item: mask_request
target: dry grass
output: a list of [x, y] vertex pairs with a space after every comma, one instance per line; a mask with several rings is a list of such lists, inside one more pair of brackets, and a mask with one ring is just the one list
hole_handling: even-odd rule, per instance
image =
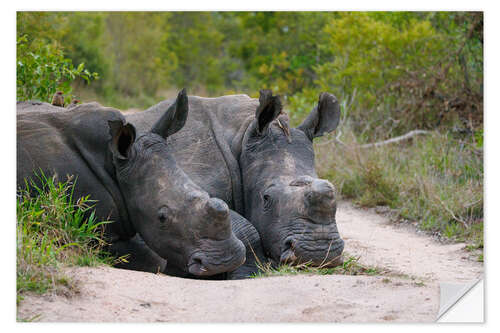
[[483, 166], [482, 151], [475, 146], [474, 142], [449, 134], [442, 134], [436, 131], [421, 137], [414, 137], [411, 141], [367, 149], [360, 148], [355, 136], [346, 128], [342, 139], [345, 145], [335, 144], [334, 140], [326, 144], [316, 144], [316, 166], [319, 176], [328, 179], [334, 183], [342, 197], [353, 200], [361, 206], [370, 207], [385, 205], [397, 210], [401, 218], [417, 221], [422, 229], [453, 239], [471, 241], [482, 244], [483, 240]]
[[380, 275], [387, 271], [380, 268], [363, 265], [359, 262], [360, 257], [351, 255], [344, 252], [343, 256], [344, 260], [342, 264], [336, 267], [328, 267], [324, 264], [319, 266], [313, 266], [309, 263], [298, 264], [294, 265], [288, 264], [282, 264], [276, 267], [270, 262], [263, 263], [259, 262], [258, 263], [259, 272], [251, 277], [263, 277], [289, 275], [304, 274], [329, 275], [333, 274], [348, 275]]

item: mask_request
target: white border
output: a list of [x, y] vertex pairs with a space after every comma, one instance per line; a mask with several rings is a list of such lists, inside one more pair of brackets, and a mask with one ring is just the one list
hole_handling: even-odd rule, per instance
[[144, 327], [152, 329], [183, 330], [190, 329], [207, 331], [236, 330], [253, 332], [270, 329], [302, 332], [309, 328], [332, 331], [339, 329], [360, 329], [364, 331], [384, 332], [406, 330], [435, 330], [451, 329], [455, 332], [465, 332], [469, 333], [473, 330], [498, 326], [498, 300], [499, 290], [498, 261], [496, 257], [500, 251], [497, 239], [500, 235], [499, 226], [498, 201], [500, 184], [499, 179], [498, 148], [500, 144], [500, 131], [495, 127], [499, 126], [500, 109], [498, 99], [500, 86], [498, 78], [499, 70], [498, 35], [500, 31], [500, 16], [493, 1], [437, 1], [421, 0], [417, 2], [387, 1], [355, 1], [341, 2], [308, 0], [300, 2], [292, 1], [274, 2], [259, 0], [241, 2], [214, 0], [209, 2], [189, 1], [163, 3], [147, 0], [117, 3], [91, 0], [80, 2], [43, 0], [45, 1], [20, 1], [3, 3], [1, 14], [3, 52], [2, 56], [1, 89], [4, 108], [0, 113], [2, 128], [1, 132], [2, 146], [2, 178], [1, 202], [3, 241], [1, 241], [3, 262], [1, 316], [4, 326], [17, 326], [3, 329], [34, 330], [51, 332], [72, 330], [83, 331], [106, 330], [135, 331], [144, 326], [138, 324], [126, 325], [114, 324], [15, 324], [15, 203], [14, 199], [15, 183], [15, 126], [14, 122], [15, 96], [15, 11], [20, 10], [191, 10], [397, 10], [485, 10], [485, 16], [485, 189], [486, 193], [485, 208], [485, 255], [486, 325], [424, 325], [384, 325], [338, 324], [333, 325], [317, 324], [287, 325], [283, 327], [253, 324], [241, 325], [185, 325], [173, 327], [150, 325]]

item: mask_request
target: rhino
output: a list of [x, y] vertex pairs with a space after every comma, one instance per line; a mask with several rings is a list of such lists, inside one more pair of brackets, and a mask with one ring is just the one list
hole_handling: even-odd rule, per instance
[[76, 177], [74, 197], [90, 196], [97, 201], [95, 208], [96, 218], [113, 222], [105, 225], [106, 239], [112, 244], [111, 249], [124, 251], [137, 247], [136, 237], [141, 236], [151, 253], [135, 253], [138, 261], [128, 267], [142, 269], [151, 264], [141, 262], [142, 255], [166, 260], [170, 268], [196, 276], [209, 276], [236, 270], [245, 260], [245, 247], [232, 231], [228, 205], [220, 199], [212, 197], [198, 185], [194, 183], [178, 165], [166, 140], [180, 130], [185, 124], [188, 111], [187, 95], [183, 89], [170, 106], [166, 108], [150, 128], [138, 130], [134, 125], [128, 123], [120, 111], [94, 103], [78, 105], [69, 110], [38, 102], [21, 102], [17, 104], [17, 186], [22, 189], [28, 177], [36, 181], [34, 174], [41, 171], [48, 177], [54, 176], [60, 180], [68, 174]]
[[[214, 197], [220, 198], [252, 224], [258, 232], [265, 255], [275, 265], [286, 263], [296, 264], [307, 263], [318, 266], [329, 267], [340, 264], [344, 243], [339, 234], [336, 223], [336, 199], [334, 186], [327, 180], [319, 179], [315, 171], [313, 139], [333, 131], [338, 125], [340, 117], [340, 107], [335, 95], [328, 93], [321, 93], [317, 104], [302, 123], [295, 128], [290, 128], [279, 97], [273, 95], [270, 90], [261, 90], [259, 100], [245, 95], [235, 95], [212, 98], [189, 96], [190, 115], [183, 129], [169, 138], [172, 152], [180, 166], [193, 181]], [[141, 129], [149, 128], [174, 101], [170, 99], [161, 102], [142, 112], [126, 115], [126, 120]]]

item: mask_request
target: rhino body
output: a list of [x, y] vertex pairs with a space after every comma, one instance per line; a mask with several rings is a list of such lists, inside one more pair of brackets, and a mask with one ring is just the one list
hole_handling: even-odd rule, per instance
[[[280, 99], [269, 91], [262, 91], [259, 100], [243, 95], [224, 96], [215, 98], [189, 96], [190, 115], [183, 129], [169, 138], [173, 154], [181, 168], [199, 185], [212, 196], [222, 199], [234, 210], [250, 221], [258, 232], [265, 255], [274, 263], [301, 263], [308, 262], [318, 266], [333, 266], [339, 263], [344, 244], [338, 233], [335, 219], [336, 207], [334, 188], [328, 181], [318, 179], [314, 166], [313, 139], [335, 129], [338, 124], [340, 110], [338, 102], [333, 95], [325, 93], [321, 94], [317, 105], [298, 128], [290, 128], [282, 111]], [[161, 115], [161, 110], [173, 104], [174, 100], [164, 100], [143, 112], [126, 115], [126, 119], [141, 129], [149, 128]]]
[[[23, 188], [26, 177], [35, 180], [34, 173], [41, 171], [48, 177], [55, 175], [60, 182], [66, 180], [66, 175], [76, 176], [74, 198], [90, 195], [91, 199], [97, 200], [95, 210], [97, 219], [114, 221], [106, 226], [105, 234], [113, 249], [117, 252], [140, 248], [134, 241], [139, 235], [150, 250], [134, 252], [138, 262], [130, 264], [130, 268], [157, 271], [153, 263], [166, 259], [170, 267], [195, 276], [207, 276], [233, 271], [245, 261], [245, 248], [232, 232], [228, 205], [221, 200], [211, 197], [197, 185], [179, 168], [165, 139], [181, 129], [187, 117], [187, 97], [183, 90], [177, 98], [150, 127], [136, 132], [135, 127], [127, 122], [118, 110], [103, 107], [96, 103], [83, 104], [68, 110], [37, 102], [22, 102], [17, 104], [17, 186]], [[152, 262], [143, 262], [145, 257], [152, 258]]]
[[[237, 158], [230, 149], [232, 141], [243, 127], [248, 125], [254, 116], [256, 108], [259, 104], [257, 100], [250, 98], [246, 95], [234, 95], [214, 98], [206, 98], [194, 96], [188, 96], [190, 114], [183, 129], [169, 138], [168, 142], [179, 165], [194, 182], [199, 185], [212, 196], [222, 199], [234, 210], [242, 214], [244, 205], [240, 170]], [[152, 126], [162, 114], [161, 110], [170, 106], [176, 100], [170, 99], [159, 103], [142, 112], [125, 115], [127, 120], [139, 129], [144, 129]]]

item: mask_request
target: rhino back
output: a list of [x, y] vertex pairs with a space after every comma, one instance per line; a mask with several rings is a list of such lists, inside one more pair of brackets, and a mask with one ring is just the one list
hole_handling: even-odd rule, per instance
[[[114, 180], [111, 168], [107, 159], [106, 150], [108, 138], [107, 120], [113, 120], [124, 119], [118, 111], [105, 108], [99, 109], [89, 106], [69, 111], [41, 104], [31, 104], [27, 102], [18, 104], [17, 123], [17, 187], [24, 187], [24, 179], [29, 177], [36, 181], [34, 174], [41, 170], [47, 177], [56, 176], [58, 181], [66, 181], [67, 176], [75, 176], [76, 180], [74, 199], [90, 194], [90, 199], [97, 200], [96, 211], [98, 218], [105, 220], [110, 219], [116, 221], [128, 219], [120, 191]], [[108, 231], [115, 234], [120, 234], [127, 237], [128, 232], [122, 229], [119, 223], [113, 223]]]
[[[182, 130], [169, 137], [168, 141], [172, 148], [176, 160], [179, 165], [194, 182], [200, 186], [212, 196], [220, 198], [226, 202], [230, 207], [239, 211], [237, 201], [241, 200], [235, 191], [241, 191], [241, 186], [236, 185], [240, 176], [236, 159], [231, 155], [230, 146], [234, 137], [245, 120], [254, 114], [259, 101], [244, 95], [235, 95], [213, 98], [206, 98], [194, 96], [189, 96], [189, 114], [185, 125]], [[173, 99], [163, 101], [142, 112], [126, 115], [126, 119], [142, 131], [150, 129], [174, 101]]]
[[[108, 108], [98, 108], [84, 105], [80, 108], [75, 108], [70, 111], [45, 104], [31, 104], [26, 102], [18, 104], [17, 121], [17, 149], [19, 154], [18, 159], [20, 163], [18, 170], [25, 173], [33, 172], [34, 163], [50, 166], [59, 170], [72, 169], [82, 163], [96, 162], [96, 167], [104, 167], [106, 155], [106, 144], [109, 138], [107, 120], [118, 120], [124, 118], [118, 111]], [[87, 161], [81, 156], [86, 153], [92, 156], [92, 161]]]

